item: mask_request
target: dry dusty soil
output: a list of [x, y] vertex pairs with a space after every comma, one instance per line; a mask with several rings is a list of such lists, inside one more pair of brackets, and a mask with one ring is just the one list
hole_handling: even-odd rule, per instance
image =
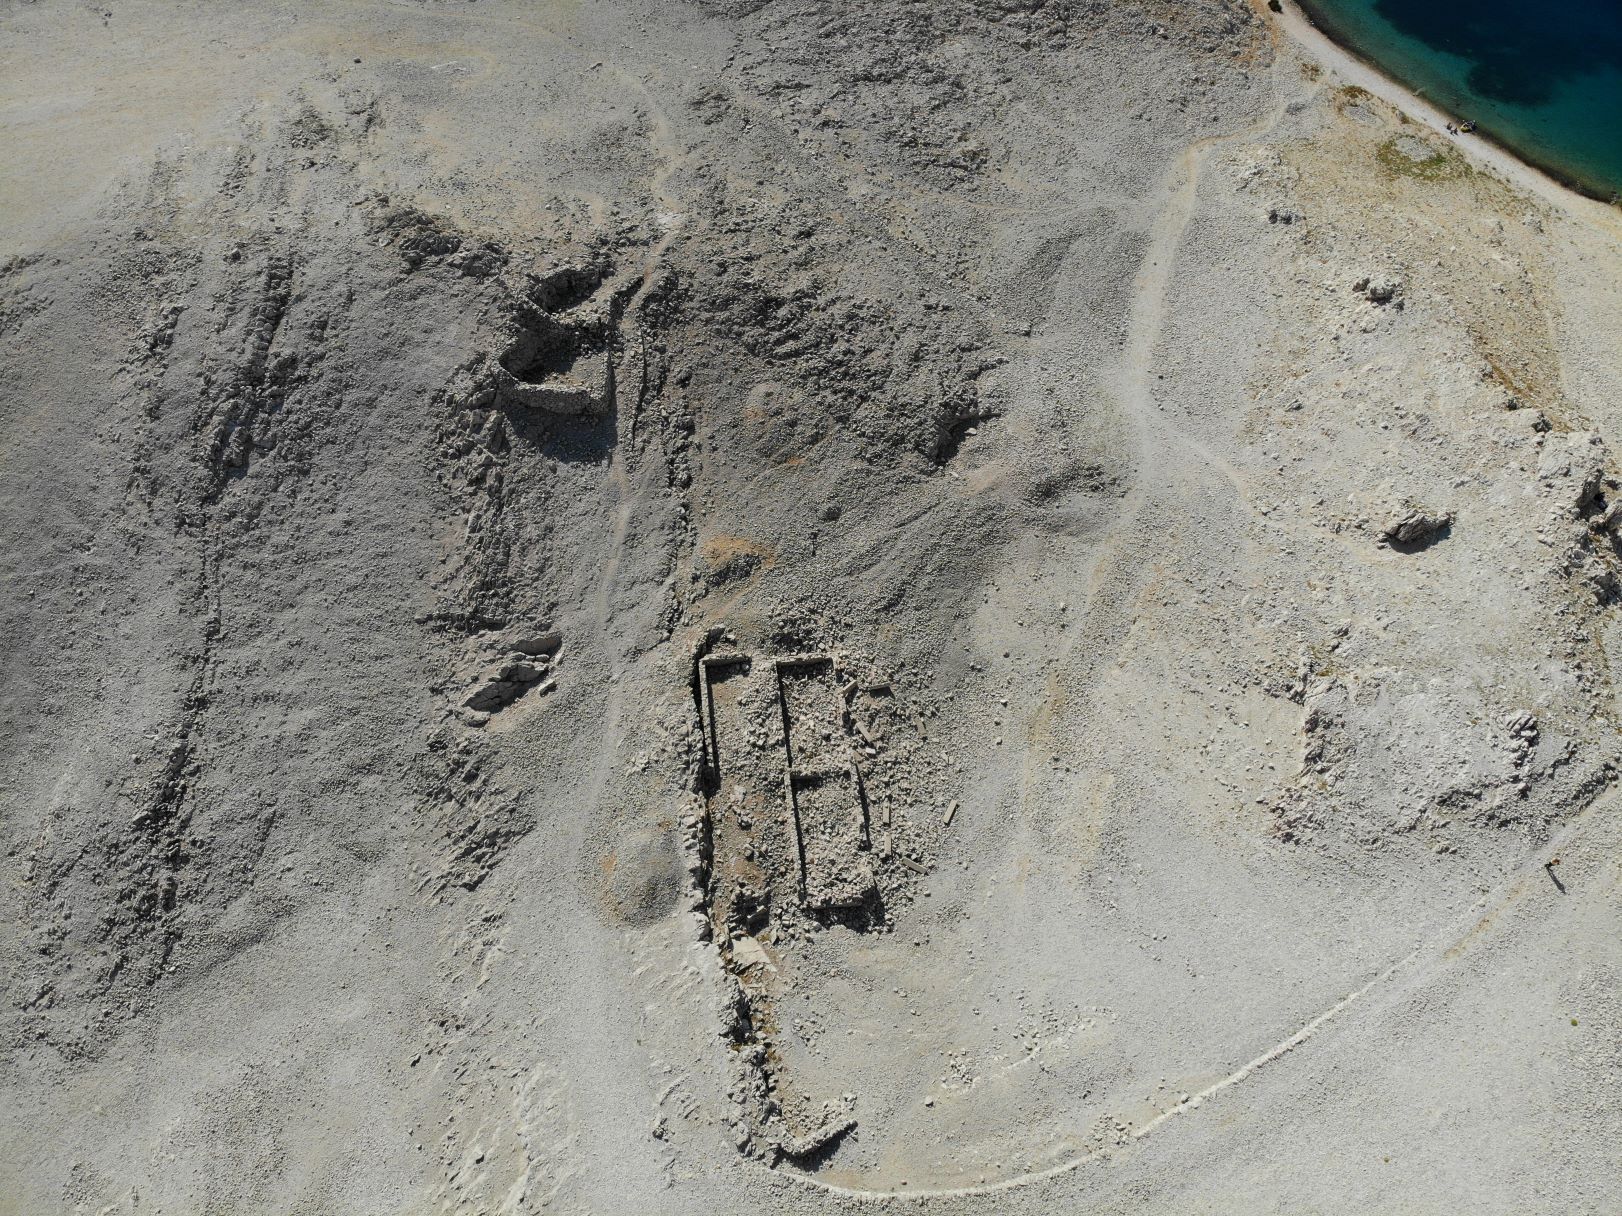
[[1622, 705], [1622, 212], [1537, 185], [1394, 105], [1245, 0], [3, 0], [0, 37], [0, 1213], [386, 1213], [1614, 1213], [1622, 1209]]

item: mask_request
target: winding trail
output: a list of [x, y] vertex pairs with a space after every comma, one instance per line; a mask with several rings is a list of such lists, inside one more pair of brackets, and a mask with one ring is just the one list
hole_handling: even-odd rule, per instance
[[[1213, 150], [1263, 137], [1283, 120], [1286, 105], [1282, 90], [1275, 89], [1275, 101], [1260, 118], [1238, 130], [1195, 141], [1178, 154], [1155, 193], [1157, 206], [1141, 263], [1133, 282], [1122, 349], [1108, 378], [1119, 425], [1137, 452], [1134, 480], [1107, 539], [1094, 586], [1066, 651], [1059, 657], [1047, 700], [1072, 706], [1063, 734], [1085, 737], [1076, 718], [1091, 713], [1089, 692], [1131, 628], [1139, 598], [1165, 542], [1163, 520], [1175, 513], [1194, 515], [1197, 507], [1251, 507], [1241, 477], [1229, 464], [1165, 413], [1158, 398], [1156, 365], [1166, 326], [1171, 273], [1198, 205], [1202, 167]], [[1255, 1059], [1134, 1131], [1134, 1143], [1306, 1042], [1366, 992], [1409, 962], [1411, 955], [1390, 965]], [[985, 1184], [951, 1188], [865, 1189], [834, 1184], [804, 1173], [788, 1175], [812, 1188], [841, 1196], [919, 1199], [989, 1195], [1025, 1187], [1120, 1153], [1120, 1148], [1102, 1148], [1075, 1155], [1048, 1168]], [[1040, 797], [1041, 770], [1028, 765], [1021, 778], [1020, 802]], [[1079, 405], [1068, 414], [1074, 442], [1084, 442], [1082, 431], [1096, 416]]]
[[[1281, 96], [1268, 113], [1244, 129], [1190, 144], [1174, 161], [1157, 193], [1158, 205], [1132, 291], [1121, 355], [1109, 379], [1120, 424], [1131, 437], [1137, 457], [1134, 480], [1106, 542], [1090, 597], [1066, 652], [1058, 658], [1048, 700], [1072, 706], [1060, 733], [1075, 736], [1089, 711], [1089, 694], [1133, 625], [1138, 600], [1165, 544], [1163, 520], [1172, 514], [1251, 507], [1241, 476], [1225, 461], [1167, 414], [1158, 399], [1155, 366], [1166, 326], [1171, 273], [1197, 207], [1202, 168], [1214, 149], [1263, 136], [1282, 120], [1286, 105]], [[1128, 1144], [1084, 1151], [1043, 1169], [987, 1183], [960, 1187], [887, 1189], [844, 1186], [802, 1173], [785, 1173], [808, 1190], [850, 1198], [921, 1201], [1007, 1194], [1059, 1178], [1090, 1164], [1112, 1160], [1283, 1060], [1358, 1008], [1379, 1010], [1442, 978], [1479, 929], [1521, 898], [1549, 854], [1571, 847], [1616, 809], [1618, 798], [1608, 795], [1591, 804], [1507, 873], [1482, 900], [1406, 953], [1366, 975], [1362, 982], [1256, 1056], [1134, 1129]], [[1034, 765], [1022, 775], [1021, 803], [1041, 796], [1042, 766]]]
[[1164, 1127], [1193, 1112], [1303, 1046], [1356, 1005], [1366, 1005], [1378, 994], [1396, 999], [1441, 977], [1479, 930], [1520, 899], [1529, 880], [1536, 880], [1544, 865], [1542, 858], [1572, 849], [1580, 836], [1598, 826], [1616, 831], [1620, 798], [1614, 793], [1595, 800], [1500, 879], [1491, 892], [1474, 907], [1451, 920], [1445, 930], [1398, 958], [1274, 1045], [1219, 1080], [1165, 1110], [1133, 1131], [1128, 1146], [1093, 1149], [1043, 1169], [990, 1183], [959, 1188], [872, 1190], [845, 1187], [802, 1174], [778, 1172], [819, 1191], [847, 1197], [925, 1199], [985, 1196], [1022, 1189], [1069, 1174], [1087, 1164], [1114, 1159]]
[[1285, 103], [1280, 96], [1262, 117], [1238, 131], [1211, 137], [1190, 144], [1174, 162], [1158, 192], [1160, 202], [1132, 291], [1122, 352], [1111, 379], [1122, 428], [1129, 433], [1137, 456], [1134, 480], [1099, 565], [1096, 583], [1054, 678], [1071, 706], [1084, 707], [1099, 672], [1132, 626], [1134, 606], [1165, 542], [1163, 520], [1195, 503], [1221, 503], [1224, 490], [1247, 511], [1251, 507], [1240, 475], [1223, 459], [1164, 412], [1157, 397], [1155, 368], [1166, 325], [1167, 299], [1172, 270], [1197, 206], [1201, 170], [1207, 157], [1218, 148], [1259, 138], [1283, 120]]

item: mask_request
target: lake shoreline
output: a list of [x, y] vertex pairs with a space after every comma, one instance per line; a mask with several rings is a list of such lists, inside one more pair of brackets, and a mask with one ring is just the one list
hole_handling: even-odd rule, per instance
[[1281, 0], [1280, 10], [1271, 13], [1285, 33], [1309, 55], [1379, 97], [1430, 126], [1449, 139], [1466, 155], [1484, 161], [1551, 201], [1567, 203], [1574, 198], [1615, 212], [1621, 194], [1600, 192], [1555, 166], [1528, 154], [1481, 129], [1461, 138], [1447, 131], [1448, 123], [1458, 124], [1468, 119], [1450, 111], [1339, 37], [1298, 0]]

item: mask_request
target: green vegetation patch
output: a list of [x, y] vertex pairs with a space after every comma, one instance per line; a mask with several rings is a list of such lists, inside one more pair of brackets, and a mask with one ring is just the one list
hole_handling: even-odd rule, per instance
[[1412, 133], [1403, 133], [1389, 138], [1378, 147], [1375, 159], [1390, 173], [1426, 181], [1451, 180], [1467, 176], [1473, 171], [1465, 159], [1456, 149], [1434, 144]]
[[1334, 93], [1334, 105], [1340, 114], [1367, 126], [1379, 125], [1380, 119], [1374, 97], [1363, 88], [1356, 86], [1343, 86]]

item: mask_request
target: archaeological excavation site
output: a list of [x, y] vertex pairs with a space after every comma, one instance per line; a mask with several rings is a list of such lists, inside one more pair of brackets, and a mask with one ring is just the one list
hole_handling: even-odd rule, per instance
[[3, 0], [0, 127], [0, 1216], [975, 1214], [1618, 1213], [1622, 1193], [1622, 208], [1562, 185], [1330, 40], [1287, 0]]

